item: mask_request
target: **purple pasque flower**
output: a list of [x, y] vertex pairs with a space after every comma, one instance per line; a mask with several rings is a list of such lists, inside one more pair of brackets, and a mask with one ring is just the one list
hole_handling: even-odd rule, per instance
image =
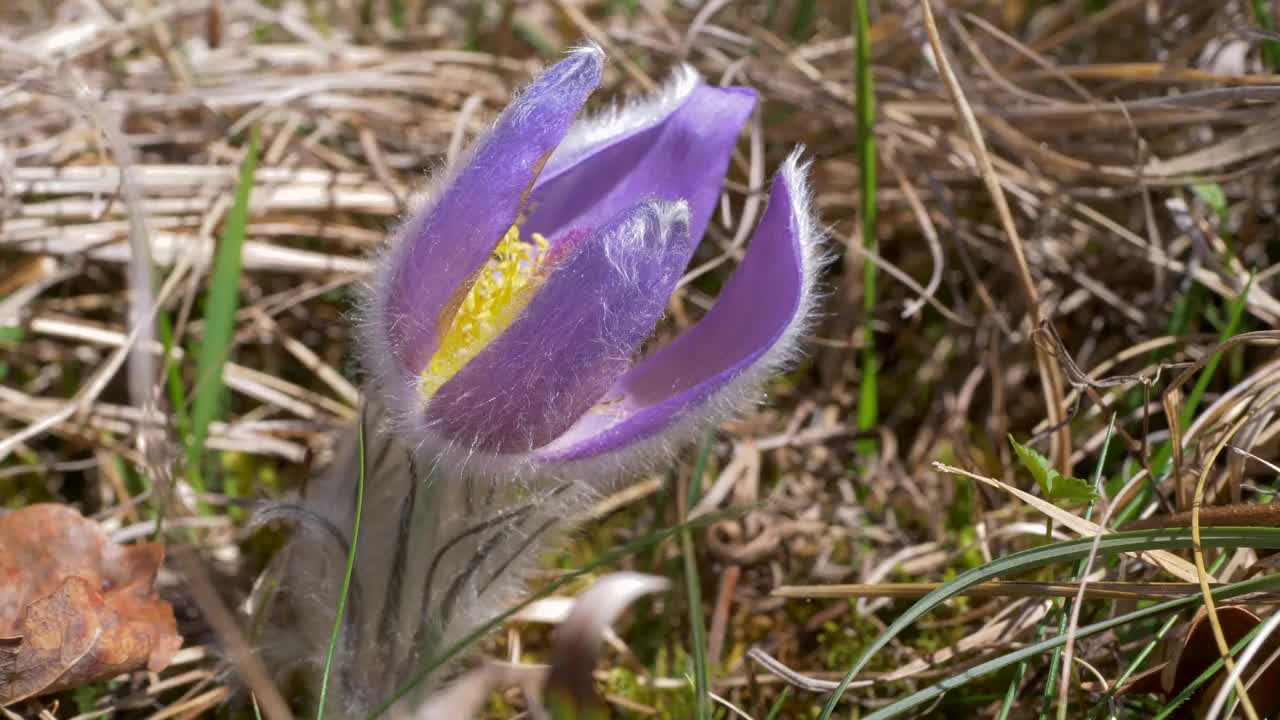
[[443, 462], [487, 474], [527, 472], [573, 475], [628, 469], [758, 398], [763, 381], [793, 357], [798, 337], [813, 309], [822, 233], [812, 213], [804, 168], [793, 153], [774, 179], [767, 206], [740, 265], [705, 318], [665, 347], [638, 359], [708, 224], [721, 192], [730, 156], [757, 99], [751, 89], [709, 87], [689, 67], [678, 71], [658, 93], [590, 119], [573, 120], [599, 82], [604, 58], [598, 48], [584, 48], [543, 72], [503, 112], [494, 126], [455, 166], [435, 179], [424, 207], [404, 224], [383, 256], [365, 302], [361, 343], [365, 362], [392, 412], [391, 425], [409, 445], [433, 453]]

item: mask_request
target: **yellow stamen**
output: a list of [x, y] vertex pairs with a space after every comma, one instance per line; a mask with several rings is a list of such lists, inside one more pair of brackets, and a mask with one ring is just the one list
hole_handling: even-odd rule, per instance
[[532, 244], [521, 240], [518, 226], [513, 224], [498, 244], [453, 316], [448, 330], [442, 337], [438, 348], [421, 374], [423, 395], [429, 399], [446, 382], [511, 325], [528, 303], [537, 287], [541, 285], [548, 242], [541, 234], [531, 234]]

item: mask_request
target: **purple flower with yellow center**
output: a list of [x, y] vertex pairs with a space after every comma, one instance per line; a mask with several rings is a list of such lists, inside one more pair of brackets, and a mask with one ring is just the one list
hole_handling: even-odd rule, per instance
[[480, 473], [584, 473], [631, 468], [757, 399], [763, 382], [794, 356], [796, 341], [813, 309], [822, 234], [812, 213], [802, 165], [793, 153], [774, 178], [765, 210], [740, 264], [707, 314], [694, 326], [657, 351], [640, 356], [715, 210], [733, 149], [757, 99], [750, 89], [708, 87], [691, 68], [681, 69], [656, 95], [575, 123], [584, 101], [600, 82], [604, 56], [596, 47], [578, 50], [534, 79], [454, 168], [435, 179], [424, 207], [404, 224], [381, 259], [363, 311], [362, 353], [392, 414], [390, 424], [409, 445]]

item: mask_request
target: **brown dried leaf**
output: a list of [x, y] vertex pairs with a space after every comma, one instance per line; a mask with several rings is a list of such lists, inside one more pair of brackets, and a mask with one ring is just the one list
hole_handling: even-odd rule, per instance
[[[1189, 629], [1181, 643], [1176, 644], [1161, 678], [1162, 686], [1167, 694], [1176, 695], [1221, 657], [1205, 608], [1201, 608], [1190, 622]], [[1258, 617], [1245, 608], [1238, 606], [1223, 606], [1216, 609], [1218, 619], [1228, 645], [1232, 645], [1251, 631], [1260, 621]]]
[[[1120, 690], [1118, 694], [1135, 694], [1156, 693], [1172, 699], [1221, 657], [1205, 608], [1201, 608], [1180, 634], [1165, 644], [1165, 661], [1136, 676]], [[1274, 664], [1249, 688], [1249, 696], [1261, 716], [1269, 716], [1280, 710], [1280, 664]], [[1217, 607], [1218, 619], [1228, 644], [1233, 645], [1260, 623], [1260, 618], [1240, 605]], [[1201, 686], [1179, 710], [1178, 718], [1203, 717], [1227, 674], [1221, 669], [1212, 680]], [[1258, 657], [1259, 662], [1280, 646], [1280, 639], [1269, 638]], [[1245, 678], [1253, 674], [1246, 670]]]
[[165, 552], [160, 544], [113, 545], [97, 526], [69, 507], [46, 504], [31, 506], [0, 518], [0, 707], [36, 695], [67, 689], [143, 668], [158, 672], [167, 666], [181, 643], [171, 605], [157, 596], [152, 587]]

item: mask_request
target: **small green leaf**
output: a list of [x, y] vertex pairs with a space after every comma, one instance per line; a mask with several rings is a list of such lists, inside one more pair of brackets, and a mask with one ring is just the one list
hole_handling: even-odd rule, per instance
[[1228, 213], [1228, 202], [1222, 186], [1216, 183], [1195, 183], [1190, 186], [1192, 191], [1213, 210], [1220, 220], [1226, 221]]
[[1082, 479], [1063, 475], [1053, 468], [1048, 459], [1033, 449], [1020, 444], [1010, 435], [1009, 440], [1022, 463], [1031, 473], [1039, 485], [1046, 499], [1073, 502], [1084, 502], [1096, 499], [1096, 493], [1088, 482]]

